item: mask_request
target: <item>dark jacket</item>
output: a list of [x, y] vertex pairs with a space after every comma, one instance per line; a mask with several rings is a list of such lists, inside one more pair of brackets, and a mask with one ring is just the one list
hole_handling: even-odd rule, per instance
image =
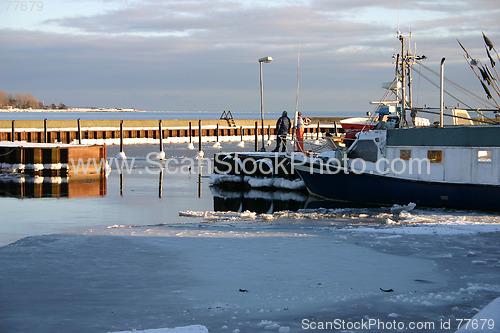
[[291, 127], [291, 123], [290, 119], [286, 116], [283, 116], [279, 118], [276, 125], [276, 130], [278, 134], [282, 134], [289, 133], [289, 131]]

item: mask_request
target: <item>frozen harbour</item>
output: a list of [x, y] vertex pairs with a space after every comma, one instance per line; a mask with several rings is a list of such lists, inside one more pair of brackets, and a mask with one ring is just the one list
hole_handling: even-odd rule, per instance
[[[500, 279], [500, 215], [474, 212], [416, 209], [409, 212], [394, 213], [388, 208], [368, 208], [300, 209], [295, 211], [235, 212], [216, 212], [207, 177], [168, 175], [163, 181], [163, 196], [158, 198], [158, 175], [144, 175], [140, 167], [124, 177], [122, 194], [119, 187], [120, 179], [114, 169], [108, 180], [108, 195], [100, 198], [50, 198], [32, 199], [0, 198], [3, 212], [0, 223], [0, 332], [145, 332], [149, 333], [192, 332], [288, 332], [319, 331], [329, 323], [339, 325], [329, 331], [363, 332], [454, 332], [489, 304], [476, 332], [497, 332], [500, 327]], [[140, 154], [129, 150], [127, 156]]]
[[[469, 319], [500, 294], [498, 275], [500, 269], [499, 224], [454, 223], [399, 226], [357, 225], [339, 227], [306, 219], [278, 218], [274, 221], [244, 218], [240, 220], [203, 222], [178, 225], [113, 226], [88, 230], [80, 234], [57, 234], [28, 237], [0, 249], [1, 276], [0, 327], [2, 332], [111, 332], [200, 325], [192, 329], [206, 329], [210, 332], [296, 332], [313, 325], [341, 320], [349, 324], [372, 319], [387, 324], [394, 321], [403, 325], [414, 323], [433, 323], [435, 329], [428, 332], [442, 332], [439, 326], [450, 321], [454, 332], [458, 327], [459, 319]], [[376, 217], [355, 212], [367, 219]], [[481, 215], [478, 220], [489, 219]]]

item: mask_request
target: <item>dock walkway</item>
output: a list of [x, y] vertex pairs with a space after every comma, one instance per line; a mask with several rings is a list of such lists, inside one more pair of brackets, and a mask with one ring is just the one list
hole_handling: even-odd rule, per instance
[[[121, 126], [123, 130], [123, 138], [127, 144], [142, 143], [155, 143], [159, 141], [161, 131], [165, 143], [180, 143], [189, 142], [200, 135], [210, 141], [228, 141], [224, 138], [232, 137], [244, 141], [254, 140], [256, 132], [259, 139], [264, 134], [269, 140], [274, 134], [276, 119], [269, 119], [264, 121], [264, 128], [262, 128], [260, 120], [228, 120], [224, 119], [216, 120], [178, 120], [165, 119], [161, 120], [28, 120], [0, 120], [0, 141], [21, 141], [35, 143], [62, 143], [69, 144], [74, 143], [95, 144], [120, 144]], [[312, 122], [305, 130], [305, 137], [314, 137], [322, 133], [333, 133], [336, 128], [340, 131], [339, 118], [311, 118]]]

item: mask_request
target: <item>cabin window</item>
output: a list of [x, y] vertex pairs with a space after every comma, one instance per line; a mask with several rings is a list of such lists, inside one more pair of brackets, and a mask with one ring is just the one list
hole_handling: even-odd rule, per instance
[[427, 157], [431, 164], [432, 163], [442, 163], [442, 155], [443, 155], [441, 150], [429, 150], [427, 154]]
[[411, 158], [411, 150], [401, 149], [400, 152], [400, 159], [403, 160], [410, 160]]
[[479, 150], [477, 153], [477, 161], [483, 163], [491, 163], [492, 161], [492, 151], [490, 150]]
[[353, 146], [348, 154], [348, 157], [354, 159], [359, 158], [371, 162], [377, 162], [378, 152], [377, 146], [373, 140], [360, 140], [355, 142]]

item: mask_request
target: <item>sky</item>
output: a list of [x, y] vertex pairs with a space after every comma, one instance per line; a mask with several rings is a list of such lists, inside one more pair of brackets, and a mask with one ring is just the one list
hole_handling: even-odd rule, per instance
[[[486, 59], [482, 31], [496, 44], [500, 45], [500, 8], [498, 0], [463, 1], [459, 0], [344, 0], [257, 0], [253, 1], [217, 0], [142, 1], [122, 0], [40, 0], [24, 2], [0, 1], [0, 89], [8, 92], [33, 94], [46, 104], [61, 103], [75, 107], [112, 107], [177, 111], [260, 111], [260, 72], [258, 58], [273, 56], [273, 62], [263, 64], [264, 106], [268, 111], [296, 110], [297, 76], [299, 72], [299, 112], [365, 112], [373, 109], [369, 102], [381, 99], [384, 93], [380, 83], [394, 79], [393, 55], [399, 52], [398, 29], [404, 35], [412, 34], [410, 45], [417, 54], [425, 54], [428, 58], [424, 64], [438, 71], [441, 58], [446, 57], [445, 76], [484, 97], [480, 84], [464, 59], [463, 52], [457, 42], [458, 38], [473, 57]], [[421, 105], [438, 105], [439, 99], [420, 77], [414, 77], [415, 101]], [[299, 47], [300, 51], [300, 65], [298, 69]], [[454, 105], [454, 100], [444, 101]]]

